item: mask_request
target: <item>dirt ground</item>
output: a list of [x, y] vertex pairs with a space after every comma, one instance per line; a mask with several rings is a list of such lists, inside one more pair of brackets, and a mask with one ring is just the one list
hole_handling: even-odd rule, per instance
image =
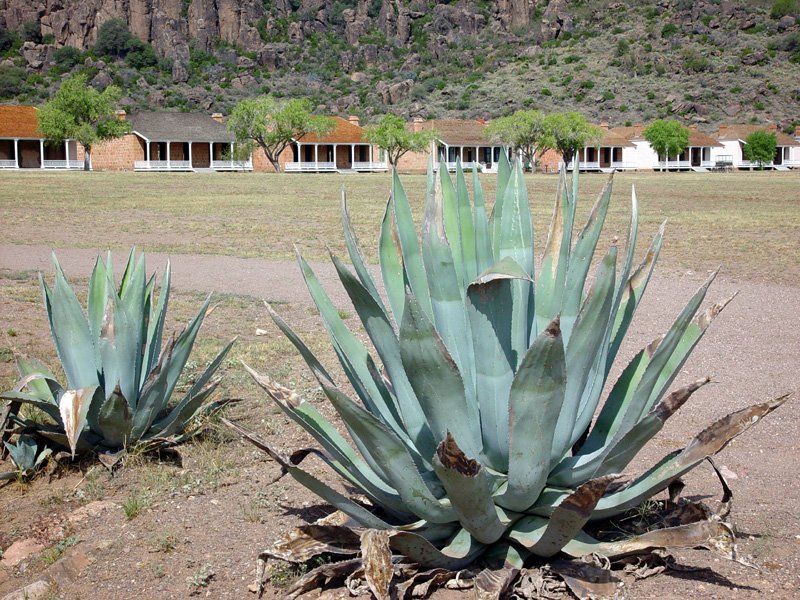
[[[139, 458], [113, 476], [91, 464], [25, 485], [14, 482], [0, 487], [0, 548], [7, 550], [15, 541], [34, 540], [42, 548], [12, 568], [0, 562], [0, 596], [42, 579], [50, 586], [38, 597], [76, 599], [181, 598], [193, 595], [223, 599], [255, 597], [247, 588], [254, 580], [256, 554], [297, 523], [325, 514], [325, 507], [288, 477], [268, 487], [278, 469], [261, 454], [216, 427], [208, 437], [181, 449], [181, 462]], [[722, 451], [717, 462], [730, 470], [740, 554], [757, 566], [748, 567], [696, 549], [674, 552], [681, 568], [640, 582], [627, 578], [620, 594], [628, 598], [796, 598], [800, 596], [800, 491], [796, 476], [800, 445], [800, 407], [796, 397]], [[721, 314], [689, 360], [675, 385], [710, 374], [715, 382], [697, 393], [644, 452], [631, 471], [644, 469], [666, 453], [681, 446], [712, 421], [736, 409], [800, 389], [800, 280], [787, 285], [772, 285], [720, 276], [708, 296], [716, 301], [738, 291], [739, 295]], [[317, 325], [295, 263], [212, 256], [172, 256], [175, 289], [182, 293], [216, 291], [237, 296], [237, 322], [217, 319], [215, 336], [243, 333], [240, 343], [253, 355], [272, 343], [273, 333], [260, 299], [274, 300], [290, 322], [307, 320], [309, 329]], [[0, 330], [7, 346], [31, 348], [47, 344], [48, 335], [31, 271], [51, 271], [47, 247], [0, 244], [0, 286], [33, 291], [2, 295]], [[623, 359], [664, 330], [707, 274], [688, 272], [655, 277], [630, 332]], [[297, 428], [281, 417], [253, 387], [242, 388], [242, 401], [228, 413], [282, 449], [295, 448], [304, 441]], [[719, 499], [720, 489], [711, 469], [703, 464], [686, 477], [688, 497]], [[58, 254], [68, 274], [85, 277], [91, 270], [94, 252], [63, 248]], [[254, 367], [275, 374], [289, 346], [271, 347]], [[349, 309], [328, 265], [318, 265], [324, 283], [344, 310]], [[437, 592], [437, 598], [471, 598], [473, 592]], [[269, 328], [268, 336], [254, 336], [255, 326]], [[164, 257], [147, 255], [150, 264], [159, 265]], [[8, 360], [0, 365], [6, 378], [12, 366]], [[269, 588], [268, 597], [279, 597], [281, 588]]]

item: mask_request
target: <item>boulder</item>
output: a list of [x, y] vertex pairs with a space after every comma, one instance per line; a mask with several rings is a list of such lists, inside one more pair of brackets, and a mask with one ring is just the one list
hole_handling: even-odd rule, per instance
[[100, 70], [90, 82], [90, 85], [96, 89], [102, 91], [112, 83], [112, 79], [108, 72], [104, 70]]
[[784, 15], [778, 22], [777, 26], [779, 30], [785, 30], [794, 27], [796, 23], [795, 17], [791, 15]]
[[183, 44], [175, 48], [175, 54], [172, 69], [172, 79], [173, 83], [184, 83], [188, 81], [190, 76], [189, 69], [189, 49], [187, 44]]

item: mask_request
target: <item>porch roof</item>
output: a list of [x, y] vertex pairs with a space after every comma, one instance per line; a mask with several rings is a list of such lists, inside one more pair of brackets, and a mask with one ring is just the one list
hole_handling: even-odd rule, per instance
[[0, 138], [28, 138], [43, 139], [38, 130], [37, 110], [34, 106], [12, 105], [0, 105]]
[[433, 130], [437, 132], [437, 139], [446, 145], [451, 146], [482, 146], [493, 145], [500, 146], [503, 144], [494, 144], [488, 140], [485, 134], [486, 122], [477, 120], [428, 120], [419, 124], [419, 128], [423, 130]]
[[127, 118], [131, 125], [132, 131], [140, 137], [152, 141], [197, 142], [210, 142], [229, 143], [235, 141], [235, 137], [227, 129], [225, 125], [202, 113], [148, 112], [130, 114]]
[[[692, 127], [688, 127], [689, 131], [688, 147], [721, 147], [719, 140], [704, 133]], [[614, 133], [630, 141], [636, 140], [641, 141], [645, 139], [643, 133], [645, 127], [642, 123], [637, 125], [622, 127], [616, 127], [611, 129]]]
[[730, 125], [724, 124], [719, 126], [718, 134], [719, 140], [739, 140], [743, 141], [751, 134], [757, 131], [765, 131], [776, 135], [777, 146], [800, 146], [800, 141], [798, 141], [791, 136], [777, 130], [777, 126], [772, 125], [734, 124]]
[[333, 131], [324, 136], [318, 136], [314, 134], [309, 134], [304, 136], [298, 141], [302, 144], [329, 144], [340, 143], [344, 144], [361, 143], [368, 143], [364, 138], [364, 132], [363, 128], [341, 117], [329, 117], [335, 121]]

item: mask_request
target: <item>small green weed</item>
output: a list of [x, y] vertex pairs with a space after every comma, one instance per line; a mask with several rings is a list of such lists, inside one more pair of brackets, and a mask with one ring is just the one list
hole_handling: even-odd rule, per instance
[[128, 520], [132, 520], [142, 512], [149, 505], [149, 501], [144, 495], [136, 495], [128, 498], [122, 505], [123, 510], [125, 515]]
[[75, 545], [80, 542], [80, 538], [76, 536], [70, 536], [56, 544], [44, 550], [41, 555], [41, 558], [45, 565], [49, 566], [56, 562], [64, 553], [68, 548]]

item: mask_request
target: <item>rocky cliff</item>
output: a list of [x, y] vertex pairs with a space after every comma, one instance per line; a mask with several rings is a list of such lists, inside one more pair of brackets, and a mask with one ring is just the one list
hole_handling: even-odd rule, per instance
[[86, 63], [101, 85], [113, 80], [128, 87], [131, 101], [182, 108], [203, 107], [225, 108], [239, 96], [265, 92], [312, 96], [325, 110], [373, 113], [385, 110], [440, 116], [460, 114], [490, 116], [523, 106], [581, 110], [620, 121], [670, 115], [702, 123], [715, 120], [765, 117], [786, 122], [800, 118], [796, 107], [800, 94], [800, 15], [769, 15], [769, 0], [748, 2], [729, 0], [497, 0], [125, 0], [0, 0], [0, 26], [13, 33], [33, 23], [47, 44], [28, 42], [18, 50], [25, 63], [7, 57], [4, 62], [46, 74], [56, 49], [68, 45], [84, 51], [93, 48], [100, 25], [112, 19], [122, 19], [137, 38], [151, 45], [161, 62], [160, 70], [138, 72], [88, 57]]

